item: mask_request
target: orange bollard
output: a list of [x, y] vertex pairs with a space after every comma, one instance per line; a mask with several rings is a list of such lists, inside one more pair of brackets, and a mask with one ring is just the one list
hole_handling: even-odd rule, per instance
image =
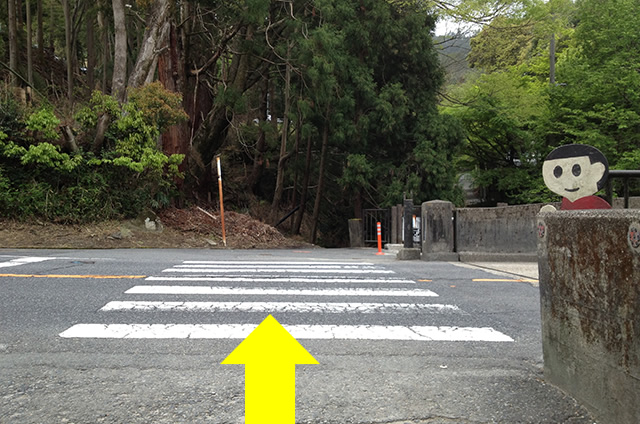
[[384, 255], [384, 253], [382, 253], [382, 247], [381, 228], [381, 223], [379, 222], [377, 222], [377, 235], [378, 249], [378, 253], [377, 251], [376, 255]]

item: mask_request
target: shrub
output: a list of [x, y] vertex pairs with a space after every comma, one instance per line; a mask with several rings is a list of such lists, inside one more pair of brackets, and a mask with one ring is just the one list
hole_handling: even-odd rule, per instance
[[100, 115], [108, 114], [112, 120], [106, 135], [108, 147], [97, 154], [82, 151], [71, 153], [63, 151], [60, 146], [50, 143], [59, 138], [58, 129], [60, 121], [51, 108], [38, 108], [25, 119], [14, 106], [0, 103], [0, 107], [15, 112], [11, 121], [0, 121], [0, 215], [20, 219], [35, 217], [62, 222], [83, 222], [119, 218], [135, 217], [145, 208], [166, 206], [175, 194], [175, 181], [180, 175], [178, 168], [185, 155], [166, 155], [157, 148], [157, 139], [164, 129], [186, 118], [186, 114], [180, 109], [181, 97], [167, 91], [158, 82], [132, 91], [129, 103], [121, 106], [115, 99], [95, 91], [88, 105], [80, 110], [75, 117], [82, 130], [88, 133], [94, 128]]

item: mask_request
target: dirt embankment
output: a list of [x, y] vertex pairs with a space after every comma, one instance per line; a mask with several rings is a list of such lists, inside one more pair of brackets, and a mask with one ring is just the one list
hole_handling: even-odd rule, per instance
[[223, 243], [221, 219], [217, 212], [208, 211], [195, 207], [186, 209], [167, 209], [154, 216], [125, 221], [111, 221], [95, 223], [68, 225], [36, 221], [24, 222], [0, 219], [0, 248], [187, 248], [224, 248], [241, 249], [260, 248], [311, 247], [300, 239], [287, 238], [276, 229], [248, 215], [232, 212], [225, 212], [226, 247]]

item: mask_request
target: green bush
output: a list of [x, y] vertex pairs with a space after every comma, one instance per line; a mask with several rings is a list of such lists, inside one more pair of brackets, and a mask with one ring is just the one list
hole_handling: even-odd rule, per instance
[[76, 121], [82, 126], [78, 130], [85, 134], [94, 129], [101, 114], [107, 114], [111, 121], [107, 130], [105, 148], [98, 153], [86, 152], [81, 148], [79, 152], [66, 152], [54, 142], [59, 139], [58, 128], [61, 122], [51, 108], [42, 107], [25, 116], [13, 103], [0, 100], [0, 109], [11, 112], [10, 116], [0, 119], [0, 216], [21, 219], [33, 217], [60, 222], [81, 222], [136, 217], [142, 209], [165, 207], [176, 194], [175, 181], [181, 177], [178, 168], [185, 155], [166, 155], [156, 147], [158, 137], [164, 129], [187, 117], [180, 107], [180, 97], [163, 89], [160, 84], [151, 84], [131, 92], [130, 103], [121, 105], [111, 97], [95, 92], [88, 105], [76, 113]]

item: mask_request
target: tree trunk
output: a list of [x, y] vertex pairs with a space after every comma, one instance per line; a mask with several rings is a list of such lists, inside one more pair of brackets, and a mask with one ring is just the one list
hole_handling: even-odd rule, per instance
[[142, 44], [140, 48], [134, 68], [129, 78], [128, 87], [133, 88], [142, 86], [148, 78], [149, 75], [155, 73], [155, 68], [152, 66], [155, 62], [161, 49], [162, 45], [168, 36], [170, 27], [169, 20], [170, 3], [169, 0], [156, 0], [153, 4], [153, 8], [146, 21], [146, 27]]
[[[206, 117], [193, 139], [193, 151], [198, 157], [191, 163], [195, 166], [192, 170], [195, 175], [201, 176], [199, 183], [203, 188], [211, 189], [212, 163], [215, 153], [225, 144], [229, 127], [233, 117], [232, 112], [228, 106], [223, 104], [215, 104], [208, 112]], [[245, 31], [244, 40], [238, 39], [229, 72], [229, 76], [225, 79], [227, 88], [243, 94], [246, 90], [249, 68], [249, 55], [241, 50], [243, 42], [253, 40], [254, 32], [253, 26], [249, 26]]]
[[[178, 36], [175, 25], [171, 23], [169, 33], [169, 48], [164, 50], [158, 57], [158, 76], [160, 81], [167, 90], [174, 92], [181, 92], [184, 84], [185, 73], [179, 50]], [[189, 150], [189, 126], [188, 122], [183, 122], [169, 128], [162, 136], [162, 148], [165, 154], [169, 155], [174, 154], [187, 154]], [[180, 165], [183, 168], [185, 164]]]
[[[54, 54], [55, 50], [54, 34], [56, 25], [51, 24], [50, 26], [49, 24], [49, 47], [51, 54]], [[55, 1], [50, 1], [49, 8], [49, 17], [51, 20], [55, 16], [54, 5]]]
[[32, 37], [32, 20], [30, 2], [29, 0], [26, 0], [26, 19], [27, 41], [27, 80], [29, 84], [29, 93], [33, 84], [33, 59], [32, 44], [33, 46]]
[[65, 54], [67, 73], [67, 93], [69, 101], [73, 103], [73, 62], [71, 52], [71, 16], [69, 6], [69, 0], [62, 0], [63, 10], [64, 15], [65, 37]]
[[[112, 96], [117, 99], [120, 103], [124, 102], [126, 93], [125, 86], [127, 67], [127, 37], [124, 5], [123, 0], [112, 0], [112, 5], [114, 17], [115, 44], [114, 49], [114, 60], [112, 82]], [[105, 113], [98, 120], [95, 136], [92, 147], [93, 152], [97, 154], [101, 151], [104, 143], [104, 137], [111, 117]], [[103, 65], [106, 71], [106, 59]], [[106, 24], [104, 30], [106, 34]]]
[[255, 155], [253, 161], [252, 171], [247, 180], [247, 184], [251, 189], [254, 194], [257, 194], [258, 185], [264, 169], [264, 155], [267, 149], [266, 136], [263, 126], [267, 119], [268, 107], [269, 79], [265, 77], [263, 84], [259, 116], [259, 124], [260, 126]]
[[127, 34], [125, 16], [125, 12], [123, 0], [112, 0], [112, 4], [114, 19], [114, 26], [115, 38], [113, 71], [111, 93], [120, 102], [124, 102], [126, 93], [125, 89], [127, 70]]
[[60, 127], [62, 132], [63, 138], [65, 142], [65, 147], [69, 150], [75, 153], [79, 151], [76, 141], [75, 137], [71, 129], [68, 125], [63, 125]]
[[312, 153], [312, 146], [311, 137], [307, 137], [307, 145], [305, 161], [305, 169], [301, 191], [301, 195], [300, 208], [299, 213], [297, 214], [293, 229], [293, 234], [300, 234], [300, 231], [303, 218], [306, 209], [306, 205], [308, 193], [308, 189], [310, 178], [310, 172]]
[[16, 13], [16, 0], [8, 0], [8, 12], [9, 48], [9, 66], [12, 72], [10, 78], [12, 87], [18, 87], [17, 69], [18, 65], [17, 36]]
[[87, 60], [87, 83], [90, 94], [95, 88], [95, 66], [96, 62], [95, 41], [94, 25], [95, 21], [95, 16], [93, 12], [89, 11], [86, 17], [86, 38]]
[[[271, 223], [273, 224], [277, 223], [284, 186], [284, 176], [287, 162], [291, 155], [287, 153], [287, 147], [289, 128], [289, 123], [290, 91], [291, 67], [289, 63], [287, 63], [285, 73], [284, 111], [283, 118], [281, 142], [276, 181], [274, 196], [271, 207]], [[277, 117], [272, 116], [272, 120], [277, 121]]]
[[79, 0], [74, 3], [73, 12], [71, 15], [71, 46], [72, 70], [73, 74], [78, 73], [80, 66], [78, 59], [79, 34], [84, 18], [85, 7], [89, 0]]
[[[295, 207], [299, 207], [297, 198], [298, 196], [298, 192], [299, 170], [296, 168], [294, 175], [293, 182], [293, 187], [291, 191], [291, 195], [289, 199], [289, 204]], [[296, 163], [298, 162], [300, 142], [302, 137], [301, 130], [302, 125], [300, 113], [297, 117], [296, 134], [296, 138], [294, 150], [293, 154], [294, 156], [294, 160]], [[289, 232], [292, 233], [294, 228], [295, 215], [292, 214], [289, 227]]]
[[102, 73], [101, 86], [101, 90], [104, 94], [108, 92], [107, 81], [108, 83], [107, 63], [108, 65], [109, 51], [109, 47], [108, 32], [104, 14], [102, 11], [98, 11], [97, 18], [98, 25], [100, 29], [102, 40], [102, 46], [101, 65]]
[[328, 141], [329, 129], [328, 118], [324, 126], [322, 138], [322, 144], [320, 161], [319, 170], [318, 183], [314, 207], [312, 222], [312, 228], [311, 232], [310, 243], [314, 244], [316, 243], [318, 222], [321, 203], [324, 187], [324, 171], [328, 146]]
[[43, 0], [37, 0], [37, 37], [38, 53], [38, 57], [41, 64], [44, 57], [44, 44], [43, 21], [43, 3], [42, 5]]
[[555, 79], [556, 47], [556, 43], [555, 34], [554, 32], [551, 36], [550, 43], [549, 62], [550, 60], [550, 83], [551, 85], [555, 85]]

